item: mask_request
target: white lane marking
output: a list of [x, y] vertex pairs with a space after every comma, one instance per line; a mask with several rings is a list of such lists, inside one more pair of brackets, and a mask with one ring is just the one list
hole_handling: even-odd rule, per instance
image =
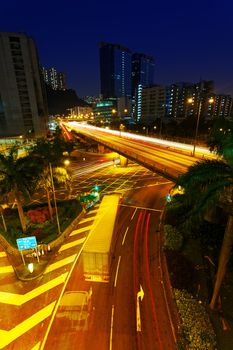
[[134, 212], [131, 218], [131, 222], [132, 221], [136, 213], [137, 208], [135, 208]]
[[114, 287], [116, 287], [118, 274], [120, 262], [121, 260], [121, 256], [119, 256], [118, 261], [116, 272], [114, 284]]
[[125, 242], [126, 235], [128, 231], [129, 227], [127, 227], [127, 228], [124, 235], [122, 242], [122, 245], [124, 245], [124, 240]]
[[114, 305], [112, 305], [112, 311], [111, 318], [111, 322], [110, 337], [110, 341], [109, 350], [112, 350], [112, 345], [113, 331], [113, 325], [114, 311]]

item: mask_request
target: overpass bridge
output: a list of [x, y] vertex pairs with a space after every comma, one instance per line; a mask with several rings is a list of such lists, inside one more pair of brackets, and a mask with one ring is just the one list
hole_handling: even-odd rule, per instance
[[146, 137], [140, 135], [119, 131], [95, 127], [87, 124], [83, 124], [76, 122], [68, 122], [62, 121], [62, 127], [68, 130], [68, 131], [73, 130], [79, 134], [96, 141], [99, 144], [119, 154], [122, 162], [126, 164], [126, 159], [129, 159], [173, 181], [175, 181], [179, 175], [187, 171], [188, 167], [192, 165], [199, 160], [206, 158], [214, 159], [216, 156], [210, 153], [208, 149], [203, 147], [196, 147], [195, 157], [192, 156], [193, 149], [193, 145], [183, 144], [156, 138]]

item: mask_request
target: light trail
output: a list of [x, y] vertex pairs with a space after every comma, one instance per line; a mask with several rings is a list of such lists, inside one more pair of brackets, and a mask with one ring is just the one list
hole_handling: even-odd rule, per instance
[[[186, 144], [172, 141], [164, 140], [157, 138], [152, 137], [148, 137], [131, 133], [101, 128], [82, 123], [78, 123], [78, 122], [73, 121], [66, 123], [72, 127], [94, 131], [98, 131], [104, 133], [123, 137], [128, 138], [135, 140], [148, 142], [164, 146], [172, 147], [174, 148], [186, 150], [192, 152], [193, 150], [193, 145], [189, 144]], [[197, 148], [196, 146], [196, 151], [197, 151], [203, 154], [213, 155], [209, 150], [208, 148], [198, 146]]]
[[160, 336], [158, 319], [156, 314], [154, 298], [151, 283], [151, 279], [150, 274], [149, 263], [148, 244], [148, 236], [149, 228], [150, 216], [150, 212], [147, 216], [146, 224], [145, 243], [145, 248], [144, 253], [145, 251], [146, 270], [147, 281], [150, 297], [152, 306], [152, 310], [153, 318], [155, 324], [155, 328], [157, 335], [160, 349], [162, 349], [163, 348]]
[[72, 178], [73, 178], [77, 177], [81, 175], [85, 175], [91, 172], [93, 172], [104, 168], [109, 166], [113, 165], [113, 161], [109, 161], [100, 164], [87, 166], [81, 169], [79, 169], [74, 172], [73, 171]]

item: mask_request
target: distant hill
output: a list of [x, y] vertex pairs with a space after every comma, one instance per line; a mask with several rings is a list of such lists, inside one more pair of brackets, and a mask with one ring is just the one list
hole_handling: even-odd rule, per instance
[[65, 90], [54, 90], [47, 85], [46, 86], [47, 100], [48, 106], [48, 110], [49, 114], [69, 114], [69, 112], [67, 109], [77, 106], [85, 107], [90, 105], [78, 97], [75, 91], [71, 89]]

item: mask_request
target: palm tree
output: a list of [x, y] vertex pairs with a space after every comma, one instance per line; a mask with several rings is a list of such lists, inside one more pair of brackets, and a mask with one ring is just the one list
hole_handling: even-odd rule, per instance
[[65, 183], [66, 185], [69, 180], [69, 176], [66, 169], [61, 167], [53, 167], [52, 169], [52, 173], [51, 175], [49, 164], [45, 164], [41, 173], [40, 172], [39, 180], [37, 186], [38, 190], [40, 188], [44, 188], [46, 192], [48, 207], [50, 219], [51, 223], [53, 220], [53, 210], [51, 202], [51, 194], [53, 189], [51, 176], [54, 176], [53, 177], [58, 184]]
[[33, 158], [29, 154], [28, 156], [19, 158], [18, 155], [18, 148], [13, 146], [7, 154], [0, 154], [0, 194], [5, 195], [11, 193], [17, 205], [18, 212], [22, 229], [25, 234], [27, 225], [23, 209], [23, 199], [29, 199], [31, 195], [35, 189], [38, 178], [38, 174], [41, 168], [40, 163], [36, 163]]
[[225, 231], [219, 258], [213, 293], [209, 308], [214, 309], [218, 298], [221, 285], [226, 272], [227, 267], [233, 243], [233, 214], [232, 205], [233, 195], [232, 191], [233, 187], [233, 163], [223, 159], [221, 160], [205, 160], [198, 162], [189, 168], [188, 172], [178, 178], [176, 185], [184, 187], [184, 193], [181, 197], [185, 206], [189, 209], [185, 219], [198, 220], [195, 222], [200, 222], [205, 212], [215, 206], [219, 201], [223, 201], [231, 207], [231, 209], [228, 214], [228, 220]]
[[[47, 198], [49, 213], [51, 222], [53, 219], [53, 209], [51, 203], [52, 181], [51, 177], [52, 175], [57, 183], [63, 183], [67, 184], [69, 180], [69, 176], [66, 169], [59, 166], [62, 162], [64, 158], [64, 154], [66, 151], [70, 152], [73, 146], [70, 142], [66, 142], [58, 137], [51, 141], [44, 139], [38, 139], [33, 147], [29, 153], [44, 165], [40, 174], [40, 180], [38, 183], [38, 187], [42, 187], [45, 189]], [[51, 175], [50, 168], [50, 164], [52, 168], [52, 173]]]

